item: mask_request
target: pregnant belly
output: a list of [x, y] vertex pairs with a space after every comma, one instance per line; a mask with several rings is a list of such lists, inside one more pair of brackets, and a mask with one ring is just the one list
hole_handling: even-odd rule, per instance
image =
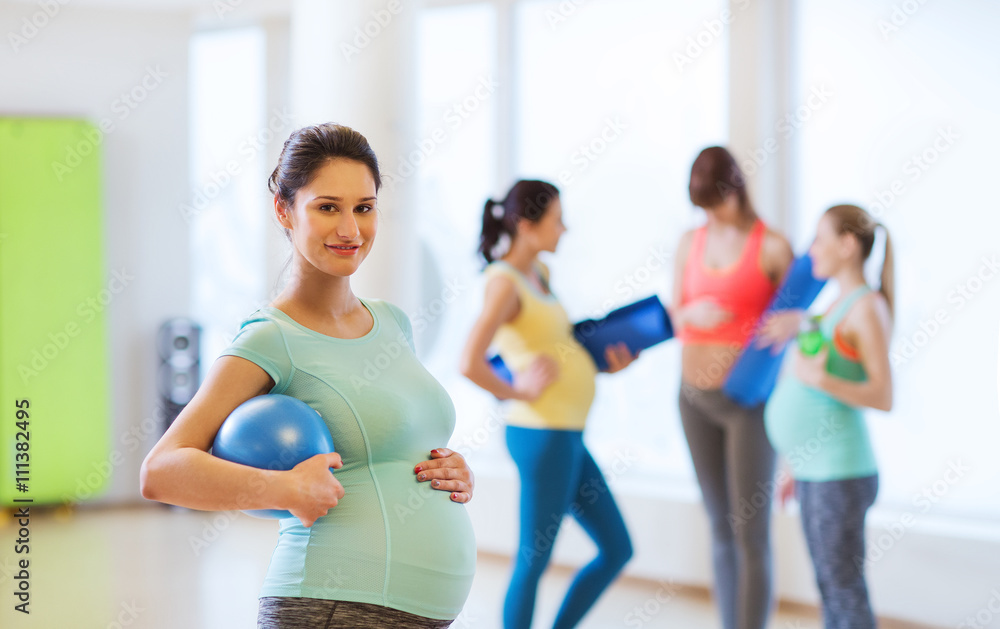
[[377, 474], [389, 530], [389, 595], [415, 596], [442, 614], [461, 610], [470, 589], [476, 562], [476, 545], [472, 525], [464, 505], [451, 501], [450, 492], [432, 489], [429, 482], [417, 483], [409, 463], [378, 465]]

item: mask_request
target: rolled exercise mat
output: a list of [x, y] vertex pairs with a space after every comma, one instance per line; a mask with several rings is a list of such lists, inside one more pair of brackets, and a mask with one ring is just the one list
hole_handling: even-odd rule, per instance
[[615, 310], [602, 319], [581, 321], [574, 325], [574, 336], [590, 353], [601, 372], [609, 367], [604, 355], [607, 346], [624, 342], [632, 354], [674, 337], [674, 332], [668, 313], [658, 297], [655, 295]]
[[[759, 328], [752, 337], [730, 372], [723, 386], [723, 391], [734, 400], [745, 407], [752, 407], [764, 402], [774, 388], [787, 345], [775, 354], [771, 346], [757, 347]], [[790, 268], [784, 281], [761, 317], [761, 321], [765, 320], [770, 314], [792, 309], [805, 309], [809, 307], [827, 281], [818, 279], [813, 275], [811, 258], [806, 254], [796, 259]]]
[[[600, 320], [589, 319], [581, 321], [574, 325], [574, 337], [591, 355], [599, 370], [603, 371], [607, 369], [608, 365], [604, 355], [607, 346], [624, 342], [632, 354], [672, 338], [675, 334], [668, 313], [659, 298], [655, 295], [617, 309]], [[495, 373], [502, 379], [509, 383], [513, 380], [511, 373], [498, 354], [488, 360]]]

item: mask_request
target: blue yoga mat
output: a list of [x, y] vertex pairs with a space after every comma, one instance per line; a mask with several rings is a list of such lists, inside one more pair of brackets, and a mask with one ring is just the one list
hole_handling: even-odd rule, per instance
[[[624, 342], [632, 354], [667, 340], [674, 336], [673, 328], [667, 311], [657, 296], [652, 296], [613, 311], [601, 320], [587, 319], [574, 324], [574, 336], [590, 353], [599, 370], [604, 371], [609, 367], [604, 355], [606, 346]], [[489, 361], [495, 373], [509, 383], [513, 381], [512, 374], [497, 354]]]
[[[723, 391], [742, 406], [751, 407], [764, 403], [774, 388], [786, 347], [776, 354], [772, 353], [773, 347], [769, 346], [761, 348], [756, 346], [759, 335], [755, 333], [731, 370], [723, 386]], [[808, 255], [803, 255], [795, 260], [789, 270], [783, 283], [762, 315], [762, 320], [771, 313], [792, 309], [808, 309], [827, 281], [818, 279], [812, 274], [812, 261]]]

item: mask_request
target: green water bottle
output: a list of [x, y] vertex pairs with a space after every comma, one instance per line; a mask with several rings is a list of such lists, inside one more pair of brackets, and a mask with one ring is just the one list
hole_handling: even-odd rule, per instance
[[804, 320], [797, 338], [800, 350], [805, 355], [811, 356], [818, 353], [825, 342], [819, 326], [821, 316], [817, 315]]

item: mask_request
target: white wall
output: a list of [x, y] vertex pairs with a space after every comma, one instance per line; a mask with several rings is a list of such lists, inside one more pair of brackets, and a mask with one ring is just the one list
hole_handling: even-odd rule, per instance
[[[158, 326], [169, 317], [187, 314], [189, 304], [188, 229], [177, 208], [188, 196], [188, 44], [191, 20], [186, 13], [131, 12], [81, 8], [70, 2], [49, 18], [36, 3], [0, 3], [0, 29], [5, 41], [0, 50], [0, 116], [82, 117], [96, 124], [108, 118], [115, 127], [102, 139], [107, 267], [134, 277], [108, 306], [111, 372], [111, 449], [123, 458], [113, 471], [107, 501], [135, 501], [138, 496], [138, 468], [145, 453], [162, 429], [159, 420], [154, 421], [156, 355], [154, 340]], [[26, 18], [45, 25], [18, 47], [9, 44], [8, 33], [22, 34]], [[121, 94], [135, 90], [134, 108], [121, 100]], [[81, 484], [78, 491], [85, 496], [90, 490]]]

